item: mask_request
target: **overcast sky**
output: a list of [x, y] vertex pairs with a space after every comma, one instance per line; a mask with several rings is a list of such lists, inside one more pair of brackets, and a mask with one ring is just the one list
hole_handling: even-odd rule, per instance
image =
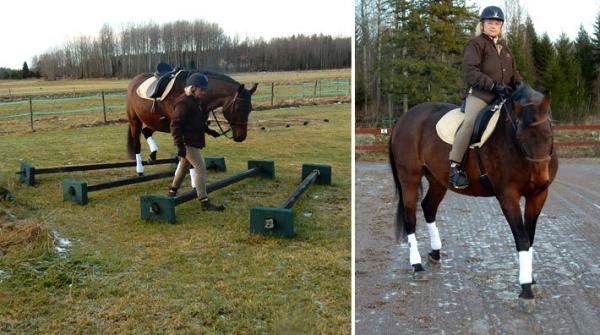
[[[198, 19], [218, 24], [229, 37], [235, 36], [267, 39], [302, 34], [309, 35], [313, 33], [348, 37], [354, 35], [354, 1], [350, 0], [200, 0], [192, 1], [130, 0], [77, 1], [69, 0], [31, 0], [27, 1], [3, 0], [1, 7], [0, 31], [2, 35], [2, 48], [0, 52], [0, 67], [20, 69], [25, 61], [31, 66], [31, 58], [54, 48], [60, 48], [67, 42], [81, 35], [96, 36], [105, 22], [118, 31], [126, 23], [162, 23], [183, 20], [192, 21]], [[582, 23], [589, 34], [593, 33], [593, 26], [600, 9], [600, 0], [580, 0], [560, 1], [538, 0], [519, 0], [532, 19], [537, 33], [547, 33], [554, 42], [563, 32], [573, 41]], [[504, 0], [468, 0], [469, 3], [478, 4], [483, 8], [488, 5], [498, 5], [503, 8]]]
[[[531, 18], [537, 34], [542, 35], [545, 31], [553, 42], [564, 32], [573, 41], [576, 37], [581, 24], [591, 37], [593, 33], [593, 27], [597, 16], [600, 11], [600, 0], [528, 0], [519, 0], [522, 6]], [[504, 0], [469, 0], [470, 3], [480, 4], [482, 9], [487, 6], [492, 5], [498, 6], [504, 9]]]
[[109, 23], [116, 32], [126, 23], [162, 23], [180, 20], [192, 21], [199, 19], [212, 23], [217, 23], [229, 37], [238, 35], [242, 40], [246, 37], [255, 38], [263, 37], [267, 40], [274, 37], [283, 37], [299, 34], [309, 35], [322, 33], [326, 35], [350, 37], [354, 34], [354, 9], [352, 0], [303, 0], [299, 1], [279, 0], [201, 0], [175, 1], [153, 0], [103, 0], [99, 1], [47, 0], [31, 0], [27, 1], [3, 0], [1, 6], [0, 33], [2, 37], [2, 47], [0, 51], [0, 67], [21, 69], [25, 60], [31, 67], [31, 58], [47, 51], [52, 48], [60, 48], [67, 42], [78, 36], [96, 36], [104, 23]]

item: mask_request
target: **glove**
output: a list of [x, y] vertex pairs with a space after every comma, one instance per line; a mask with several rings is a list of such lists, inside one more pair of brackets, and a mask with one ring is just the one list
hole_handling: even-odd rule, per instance
[[218, 132], [207, 127], [206, 129], [206, 133], [210, 135], [215, 138], [219, 137], [220, 136], [222, 135]]
[[498, 83], [495, 83], [492, 88], [492, 92], [497, 96], [503, 99], [507, 98], [510, 94], [510, 90], [509, 87], [503, 85]]
[[178, 146], [178, 151], [177, 153], [178, 157], [185, 158], [187, 153], [185, 146]]

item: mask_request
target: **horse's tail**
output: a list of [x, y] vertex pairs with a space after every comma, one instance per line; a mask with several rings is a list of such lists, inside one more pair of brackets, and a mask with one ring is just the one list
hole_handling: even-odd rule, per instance
[[407, 237], [406, 227], [404, 223], [404, 207], [402, 187], [398, 176], [395, 162], [393, 146], [391, 135], [388, 144], [388, 151], [389, 161], [392, 172], [396, 190], [396, 194], [398, 198], [397, 209], [395, 219], [395, 235], [397, 241], [404, 241]]

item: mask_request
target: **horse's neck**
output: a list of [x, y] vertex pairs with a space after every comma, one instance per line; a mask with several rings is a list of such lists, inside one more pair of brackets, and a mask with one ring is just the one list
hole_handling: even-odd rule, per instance
[[496, 142], [495, 146], [499, 148], [504, 147], [511, 151], [508, 153], [512, 156], [520, 156], [521, 152], [516, 136], [515, 120], [513, 115], [511, 115], [511, 112], [503, 108], [502, 113], [500, 117], [497, 128], [493, 137], [492, 142]]
[[227, 85], [227, 88], [221, 88], [210, 93], [210, 96], [205, 100], [207, 101], [206, 106], [202, 106], [208, 111], [213, 110], [226, 104], [228, 100], [234, 99], [236, 91], [235, 85], [230, 84], [225, 82], [224, 85]]

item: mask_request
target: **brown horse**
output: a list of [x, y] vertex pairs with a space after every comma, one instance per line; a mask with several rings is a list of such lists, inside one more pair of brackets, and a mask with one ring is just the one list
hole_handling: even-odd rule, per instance
[[[169, 132], [171, 118], [175, 101], [183, 92], [187, 77], [194, 72], [183, 71], [178, 75], [169, 95], [155, 106], [156, 110], [153, 111], [153, 101], [139, 97], [135, 90], [153, 74], [139, 74], [130, 81], [127, 92], [126, 109], [129, 125], [127, 147], [130, 158], [135, 158], [137, 162], [137, 171], [139, 175], [143, 173], [141, 154], [140, 134], [143, 133], [150, 146], [151, 152], [149, 162], [155, 160], [158, 148], [152, 137], [154, 131]], [[203, 110], [210, 112], [219, 107], [223, 107], [223, 115], [228, 122], [234, 141], [241, 142], [245, 140], [247, 133], [248, 116], [252, 109], [251, 96], [256, 90], [258, 84], [254, 84], [250, 89], [246, 89], [244, 85], [223, 74], [208, 72], [203, 72], [208, 78], [208, 93], [202, 105]], [[229, 131], [222, 131], [222, 135]]]
[[[448, 189], [464, 195], [475, 196], [496, 197], [511, 229], [519, 256], [520, 271], [519, 278], [522, 290], [519, 296], [519, 307], [525, 311], [532, 311], [535, 305], [534, 296], [531, 285], [535, 283], [532, 274], [532, 248], [537, 221], [548, 194], [548, 188], [557, 173], [558, 159], [554, 150], [549, 97], [532, 89], [527, 85], [522, 85], [512, 96], [502, 109], [497, 127], [487, 141], [480, 149], [480, 160], [472, 148], [467, 154], [465, 169], [470, 182], [467, 188], [459, 190], [452, 188], [448, 182], [450, 145], [442, 141], [436, 133], [436, 122], [456, 105], [437, 103], [423, 103], [414, 107], [398, 120], [394, 127], [390, 138], [389, 157], [395, 183], [399, 198], [395, 223], [398, 238], [408, 238], [410, 261], [414, 271], [413, 275], [416, 280], [427, 280], [418, 250], [415, 236], [416, 222], [416, 206], [423, 176], [427, 179], [429, 187], [421, 204], [428, 227], [432, 250], [427, 257], [432, 265], [440, 262], [441, 239], [435, 223], [438, 207]], [[486, 171], [491, 187], [487, 187], [478, 180], [481, 171]], [[524, 218], [520, 206], [521, 197], [526, 198]]]

